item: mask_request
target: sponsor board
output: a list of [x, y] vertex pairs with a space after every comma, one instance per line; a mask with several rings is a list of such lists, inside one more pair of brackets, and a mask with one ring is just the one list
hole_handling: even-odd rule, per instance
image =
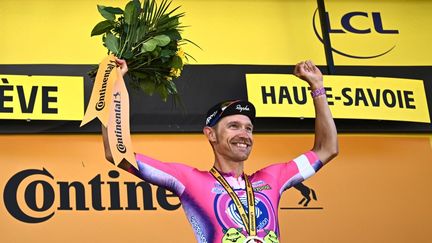
[[[359, 119], [388, 120], [417, 122], [430, 123], [430, 118], [423, 80], [374, 77], [352, 76], [324, 76], [327, 99], [334, 118]], [[248, 98], [256, 107], [257, 117], [288, 117], [311, 118], [315, 116], [313, 105], [313, 100], [310, 96], [307, 83], [299, 79], [293, 75], [283, 74], [246, 74], [246, 78]]]
[[15, 75], [4, 75], [0, 74], [0, 119], [40, 120], [81, 120], [83, 116], [84, 102], [84, 90], [83, 77], [57, 76], [37, 76]]
[[[113, 166], [103, 159], [103, 146], [99, 135], [33, 135], [1, 135], [0, 206], [0, 242], [65, 242], [196, 242], [191, 229], [196, 222], [187, 220], [179, 205], [179, 199], [161, 187], [153, 186]], [[432, 214], [432, 195], [423, 192], [430, 191], [431, 180], [428, 172], [432, 169], [430, 135], [392, 135], [342, 134], [340, 138], [340, 153], [338, 157], [320, 170], [318, 174], [304, 182], [309, 188], [293, 188], [286, 191], [280, 201], [278, 215], [281, 232], [281, 241], [302, 242], [312, 226], [316, 232], [307, 237], [309, 242], [369, 242], [372, 236], [375, 242], [429, 242], [430, 236], [427, 230]], [[214, 158], [207, 140], [200, 134], [138, 134], [134, 136], [135, 147], [143, 149], [151, 155], [166, 161], [178, 161], [203, 170], [209, 169]], [[308, 149], [313, 142], [313, 134], [256, 134], [254, 138], [254, 150], [246, 165], [246, 172], [251, 173], [270, 164], [292, 158]], [[274, 213], [261, 211], [259, 227]], [[266, 190], [267, 185], [263, 183], [259, 190]], [[266, 203], [264, 197], [260, 203]]]
[[[330, 16], [329, 12], [325, 12], [325, 20], [328, 24], [329, 28], [328, 31], [331, 37], [335, 40], [330, 49], [335, 53], [336, 53], [345, 57], [359, 59], [367, 59], [376, 58], [385, 55], [393, 50], [396, 46], [397, 38], [399, 34], [399, 29], [386, 29], [383, 24], [382, 12], [352, 11], [345, 13], [341, 16], [339, 21], [330, 21]], [[318, 39], [323, 43], [320, 31], [317, 27], [318, 17], [318, 9], [316, 9], [313, 16], [313, 26], [314, 32]], [[356, 43], [360, 43], [361, 45], [352, 44], [353, 40]], [[344, 46], [343, 43], [351, 43], [347, 46]], [[338, 23], [337, 28], [333, 27]]]
[[[57, 212], [74, 210], [79, 211], [87, 211], [91, 210], [95, 211], [130, 210], [156, 210], [155, 203], [152, 196], [153, 192], [152, 188], [147, 182], [141, 181], [117, 181], [121, 174], [116, 170], [112, 170], [108, 172], [109, 181], [102, 181], [106, 175], [97, 174], [87, 182], [75, 181], [56, 181], [56, 177], [46, 168], [39, 168], [37, 169], [26, 169], [18, 172], [9, 178], [5, 186], [3, 199], [4, 205], [10, 216], [19, 221], [26, 223], [42, 223], [52, 218]], [[170, 204], [167, 199], [169, 197], [177, 197], [171, 193], [169, 193], [163, 188], [157, 186], [156, 196], [158, 204], [162, 209], [169, 210], [175, 210], [180, 207], [180, 203]], [[127, 205], [125, 206], [120, 203], [126, 200], [121, 199], [121, 195], [120, 190], [125, 190], [127, 198]], [[138, 197], [141, 197], [142, 204], [139, 203]], [[90, 196], [88, 190], [92, 191]], [[18, 190], [22, 188], [25, 190]]]
[[[428, 41], [431, 37], [431, 31], [423, 31], [428, 29], [432, 21], [428, 12], [432, 5], [431, 1], [411, 1], [409, 5], [404, 2], [392, 1], [379, 1], [367, 0], [359, 2], [349, 1], [342, 1], [326, 0], [326, 11], [323, 19], [328, 23], [331, 46], [335, 65], [342, 65], [391, 66], [407, 65], [426, 66], [431, 65], [430, 57], [432, 50], [429, 46]], [[310, 13], [312, 20], [312, 30], [319, 41], [322, 42], [321, 26], [318, 11], [316, 10]]]

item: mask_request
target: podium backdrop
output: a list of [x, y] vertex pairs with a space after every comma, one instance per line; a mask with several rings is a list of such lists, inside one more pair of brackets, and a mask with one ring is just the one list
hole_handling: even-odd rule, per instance
[[[141, 184], [136, 190], [128, 190], [128, 184], [137, 185], [140, 180], [116, 168], [104, 159], [101, 137], [97, 135], [1, 135], [0, 142], [2, 153], [0, 157], [1, 170], [0, 189], [1, 194], [0, 215], [1, 242], [114, 242], [194, 242], [193, 234], [176, 197], [161, 188]], [[282, 242], [430, 242], [429, 228], [432, 217], [432, 197], [429, 192], [432, 181], [430, 176], [432, 155], [431, 136], [373, 135], [340, 135], [340, 155], [303, 184], [315, 190], [317, 201], [312, 199], [307, 207], [297, 204], [304, 197], [294, 187], [285, 192], [279, 206], [280, 225]], [[203, 135], [133, 135], [135, 150], [165, 161], [182, 162], [203, 170], [210, 169], [213, 160], [211, 149]], [[304, 151], [312, 147], [313, 135], [278, 135], [260, 134], [255, 136], [255, 146], [245, 170], [249, 173], [268, 164], [293, 158]], [[38, 220], [53, 215], [40, 223], [26, 223], [17, 218], [24, 216]], [[15, 203], [22, 212], [13, 214], [6, 209], [6, 200], [9, 207]], [[96, 196], [99, 187], [101, 196]], [[43, 169], [51, 175], [44, 174]], [[77, 192], [75, 188], [83, 188]]]
[[[93, 26], [103, 20], [95, 5], [124, 7], [127, 1], [97, 0], [54, 1], [50, 0], [24, 1], [2, 0], [0, 6], [1, 25], [0, 96], [0, 242], [24, 243], [29, 242], [105, 242], [194, 242], [193, 234], [176, 197], [166, 190], [147, 184], [105, 162], [99, 124], [95, 122], [79, 129], [80, 117], [89, 99], [92, 83], [86, 73], [107, 54], [100, 37], [89, 37]], [[186, 66], [177, 82], [186, 110], [174, 109], [169, 101], [163, 104], [157, 96], [148, 97], [131, 90], [131, 127], [134, 150], [165, 161], [182, 162], [203, 170], [209, 169], [213, 161], [211, 149], [201, 132], [203, 117], [209, 106], [223, 99], [248, 98], [245, 75], [254, 73], [281, 74], [291, 73], [295, 63], [310, 58], [327, 74], [325, 55], [317, 12], [317, 1], [261, 0], [173, 0], [173, 6], [181, 5], [180, 11], [184, 11], [185, 37], [199, 44], [203, 50], [189, 45], [184, 49], [198, 60]], [[432, 128], [430, 123], [352, 119], [336, 119], [340, 137], [340, 155], [303, 185], [315, 192], [317, 201], [311, 193], [306, 195], [312, 200], [307, 204], [301, 192], [293, 188], [285, 192], [279, 206], [280, 225], [282, 242], [431, 242], [429, 230], [432, 221], [431, 171], [432, 167]], [[352, 1], [326, 0], [326, 19], [330, 24], [329, 32], [335, 67], [333, 74], [359, 76], [417, 79], [423, 82], [427, 105], [415, 108], [431, 111], [432, 95], [431, 1], [366, 0]], [[245, 169], [249, 173], [271, 163], [289, 160], [313, 146], [313, 119], [266, 117], [257, 119], [254, 151]], [[351, 80], [340, 84], [351, 88]], [[9, 75], [20, 75], [26, 78], [14, 78]], [[388, 90], [397, 89], [392, 84]]]

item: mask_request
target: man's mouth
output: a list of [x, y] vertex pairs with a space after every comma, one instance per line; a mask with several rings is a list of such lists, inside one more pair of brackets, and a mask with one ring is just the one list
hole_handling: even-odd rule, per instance
[[233, 141], [232, 144], [239, 148], [247, 148], [251, 146], [251, 143], [247, 141]]

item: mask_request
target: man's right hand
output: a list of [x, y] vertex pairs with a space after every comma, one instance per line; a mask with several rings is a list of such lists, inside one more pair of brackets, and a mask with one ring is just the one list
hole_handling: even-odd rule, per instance
[[115, 60], [117, 65], [120, 69], [120, 71], [123, 77], [127, 73], [128, 69], [127, 63], [124, 59], [120, 59], [116, 57]]

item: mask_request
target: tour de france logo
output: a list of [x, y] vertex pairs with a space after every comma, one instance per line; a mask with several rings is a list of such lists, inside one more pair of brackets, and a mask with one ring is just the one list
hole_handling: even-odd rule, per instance
[[[226, 193], [221, 193], [216, 196], [214, 202], [214, 209], [217, 219], [219, 223], [224, 229], [235, 228], [241, 228], [244, 226], [237, 208], [230, 196]], [[264, 228], [271, 229], [275, 229], [275, 213], [272, 205], [268, 198], [263, 194], [259, 192], [254, 192], [255, 196], [256, 212], [256, 221], [257, 231], [263, 230]], [[240, 200], [245, 208], [247, 208], [247, 198], [246, 193], [243, 189], [239, 191], [235, 190]]]

